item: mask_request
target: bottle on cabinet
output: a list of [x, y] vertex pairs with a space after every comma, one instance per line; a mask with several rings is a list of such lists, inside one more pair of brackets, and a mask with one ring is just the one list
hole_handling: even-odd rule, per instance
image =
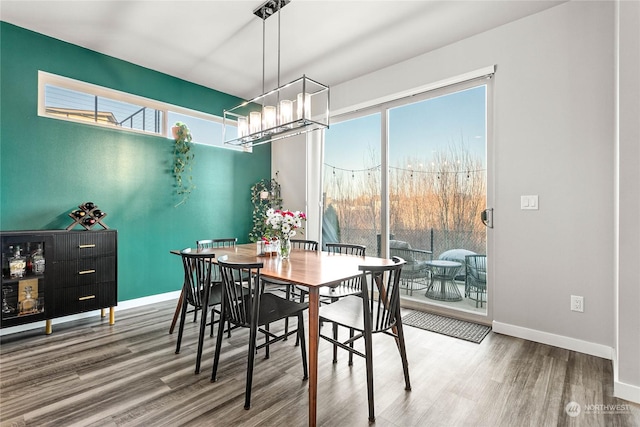
[[37, 312], [37, 300], [33, 297], [33, 293], [32, 295], [33, 290], [32, 286], [26, 286], [23, 291], [24, 296], [20, 303], [20, 314], [28, 314], [32, 313]]
[[26, 258], [21, 255], [21, 251], [20, 246], [16, 246], [14, 254], [9, 260], [9, 264], [10, 276], [12, 278], [20, 278], [24, 277], [26, 269]]
[[43, 254], [42, 245], [39, 243], [36, 249], [31, 258], [32, 260], [32, 270], [34, 274], [43, 274], [45, 270], [45, 259]]

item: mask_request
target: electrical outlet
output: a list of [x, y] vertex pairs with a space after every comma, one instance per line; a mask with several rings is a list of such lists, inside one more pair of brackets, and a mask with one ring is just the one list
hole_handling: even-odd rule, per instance
[[573, 311], [580, 312], [584, 312], [584, 298], [581, 296], [577, 296], [571, 295], [571, 310]]

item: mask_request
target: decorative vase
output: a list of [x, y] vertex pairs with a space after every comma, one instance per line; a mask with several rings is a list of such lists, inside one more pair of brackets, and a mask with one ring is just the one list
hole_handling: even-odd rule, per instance
[[291, 244], [290, 239], [286, 238], [281, 240], [280, 239], [279, 253], [281, 258], [284, 259], [288, 259], [290, 256], [291, 248]]

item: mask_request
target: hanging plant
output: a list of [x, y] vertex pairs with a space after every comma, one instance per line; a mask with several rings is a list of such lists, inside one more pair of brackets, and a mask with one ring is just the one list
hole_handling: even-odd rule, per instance
[[173, 173], [175, 179], [177, 196], [182, 199], [174, 206], [176, 207], [186, 202], [192, 191], [196, 188], [193, 182], [192, 171], [192, 167], [194, 160], [194, 155], [192, 151], [192, 136], [187, 125], [181, 122], [176, 122], [172, 128], [173, 136], [175, 140], [174, 147]]
[[277, 209], [282, 209], [282, 200], [280, 190], [280, 184], [274, 179], [269, 180], [263, 179], [251, 187], [251, 200], [254, 207], [253, 212], [253, 228], [249, 235], [250, 242], [256, 242], [266, 235], [267, 231], [266, 219], [267, 217], [267, 212], [270, 208]]

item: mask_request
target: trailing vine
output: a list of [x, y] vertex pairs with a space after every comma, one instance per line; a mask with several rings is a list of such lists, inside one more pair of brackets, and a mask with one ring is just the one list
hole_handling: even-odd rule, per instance
[[280, 184], [274, 179], [269, 180], [264, 179], [251, 186], [251, 201], [254, 207], [253, 212], [253, 228], [249, 235], [250, 242], [256, 242], [266, 235], [266, 213], [269, 208], [282, 209], [282, 201], [280, 188]]
[[192, 151], [192, 136], [187, 125], [181, 122], [176, 122], [172, 129], [175, 140], [174, 147], [174, 155], [173, 170], [176, 186], [176, 193], [182, 199], [174, 206], [176, 207], [186, 202], [192, 191], [196, 188], [193, 182], [192, 171], [192, 167], [194, 160], [194, 155]]

